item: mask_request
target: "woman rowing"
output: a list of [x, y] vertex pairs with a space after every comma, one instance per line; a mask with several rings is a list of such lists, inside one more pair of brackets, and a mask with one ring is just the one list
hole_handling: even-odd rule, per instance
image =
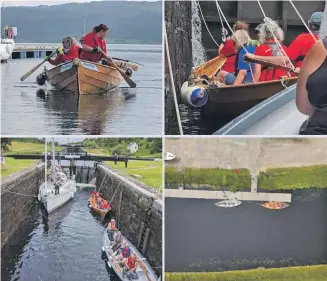
[[108, 35], [109, 29], [106, 24], [100, 24], [99, 26], [95, 26], [92, 32], [91, 32], [84, 36], [82, 46], [82, 51], [80, 57], [81, 59], [93, 62], [97, 62], [101, 60], [101, 59], [105, 59], [108, 63], [112, 63], [111, 62], [110, 58], [109, 60], [103, 55], [107, 53], [107, 51], [106, 42], [104, 38]]

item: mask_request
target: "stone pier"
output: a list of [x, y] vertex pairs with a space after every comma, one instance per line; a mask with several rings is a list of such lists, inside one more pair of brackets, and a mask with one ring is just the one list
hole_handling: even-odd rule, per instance
[[1, 248], [13, 233], [17, 230], [20, 223], [26, 216], [28, 214], [29, 206], [33, 201], [37, 200], [37, 198], [39, 187], [44, 181], [45, 171], [45, 164], [43, 163], [31, 168], [28, 168], [3, 178], [1, 182]]

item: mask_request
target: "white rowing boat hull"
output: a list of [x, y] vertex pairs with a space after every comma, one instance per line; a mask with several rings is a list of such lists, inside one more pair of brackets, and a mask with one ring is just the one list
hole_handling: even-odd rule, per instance
[[11, 39], [2, 39], [0, 45], [0, 59], [1, 61], [5, 61], [9, 59], [11, 56], [14, 49], [15, 45], [14, 41]]
[[165, 152], [164, 156], [164, 160], [166, 161], [170, 161], [176, 158], [177, 157], [173, 154], [169, 152]]
[[226, 208], [236, 207], [242, 204], [242, 202], [238, 200], [224, 200], [222, 201], [221, 201], [215, 204], [215, 206]]

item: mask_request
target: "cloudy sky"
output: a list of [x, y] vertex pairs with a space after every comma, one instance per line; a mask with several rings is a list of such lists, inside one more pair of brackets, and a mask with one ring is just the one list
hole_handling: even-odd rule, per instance
[[[112, 0], [56, 0], [58, 1], [50, 0], [31, 0], [33, 1], [27, 0], [19, 0], [21, 1], [13, 0], [0, 0], [4, 5], [5, 7], [14, 6], [29, 6], [48, 5], [57, 5], [66, 3], [70, 3], [74, 2], [77, 3], [101, 1], [114, 1]], [[142, 0], [145, 1], [158, 1], [156, 0]], [[127, 0], [130, 1], [141, 1], [139, 0]]]

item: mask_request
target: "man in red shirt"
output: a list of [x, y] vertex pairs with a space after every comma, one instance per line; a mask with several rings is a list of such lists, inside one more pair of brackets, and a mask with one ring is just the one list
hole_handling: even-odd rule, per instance
[[93, 62], [97, 62], [101, 60], [102, 58], [106, 59], [105, 58], [102, 53], [102, 51], [106, 54], [107, 50], [106, 45], [106, 41], [103, 39], [107, 36], [109, 29], [105, 24], [101, 24], [98, 26], [94, 27], [93, 31], [84, 36], [83, 41], [82, 47], [82, 51], [80, 57], [81, 59]]
[[[261, 46], [257, 47], [254, 53], [255, 56], [268, 57], [282, 56], [283, 54], [279, 46], [280, 44], [285, 52], [287, 48], [281, 43], [284, 39], [284, 34], [283, 30], [279, 27], [278, 23], [271, 20], [259, 25], [256, 29], [259, 33], [258, 34], [260, 45]], [[289, 74], [284, 70], [279, 69], [270, 67], [263, 66], [260, 64], [255, 64], [254, 78], [256, 82], [270, 81], [279, 79], [281, 77]], [[275, 40], [275, 37], [278, 41], [278, 44]], [[272, 34], [273, 31], [274, 37]]]
[[79, 58], [79, 51], [80, 47], [78, 43], [75, 38], [69, 37], [67, 37], [62, 40], [63, 48], [58, 48], [57, 51], [57, 55], [55, 59], [51, 59], [50, 57], [46, 57], [45, 60], [46, 60], [51, 64], [56, 66], [62, 63], [73, 60]]
[[[286, 50], [286, 54], [290, 59], [296, 68], [300, 68], [305, 57], [309, 51], [315, 43], [318, 38], [318, 34], [323, 16], [323, 12], [316, 12], [312, 14], [312, 15], [308, 23], [309, 28], [313, 35], [309, 33], [305, 33], [301, 34], [297, 37], [295, 39], [291, 44]], [[249, 57], [256, 59], [263, 60], [277, 64], [284, 65], [284, 61], [286, 60], [285, 56], [270, 56], [272, 57], [256, 56], [250, 55]]]

